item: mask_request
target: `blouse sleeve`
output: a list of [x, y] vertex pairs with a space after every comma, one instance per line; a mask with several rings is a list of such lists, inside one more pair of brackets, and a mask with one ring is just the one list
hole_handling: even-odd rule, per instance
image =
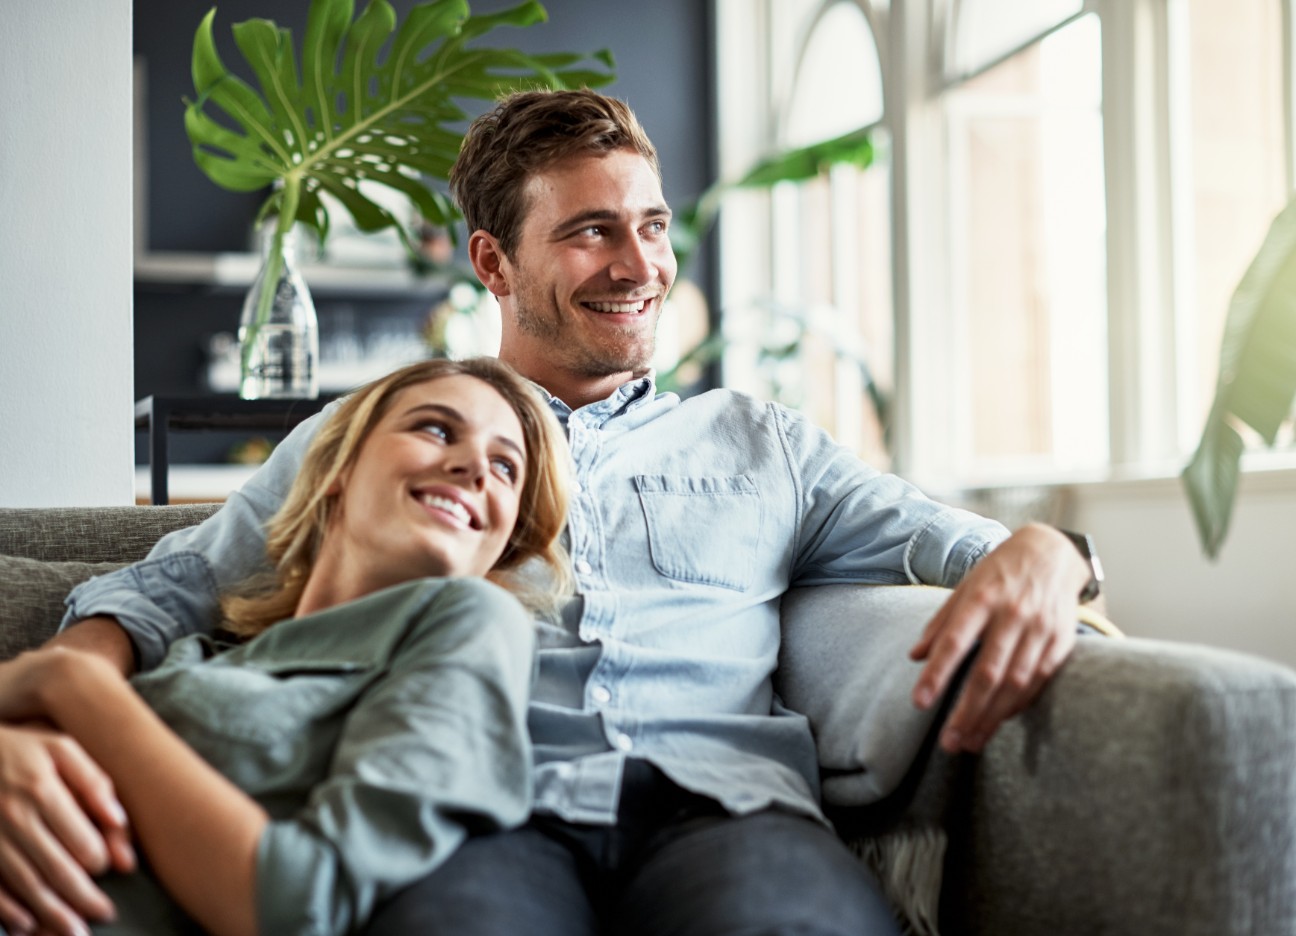
[[437, 868], [471, 832], [519, 825], [529, 814], [531, 798], [530, 753], [526, 729], [526, 710], [533, 668], [534, 632], [530, 618], [510, 595], [480, 579], [447, 582], [419, 612], [394, 654], [388, 672], [366, 691], [346, 719], [327, 778], [313, 790], [305, 808], [289, 820], [269, 823], [260, 841], [257, 862], [257, 902], [261, 933], [340, 934], [362, 926], [380, 900]]

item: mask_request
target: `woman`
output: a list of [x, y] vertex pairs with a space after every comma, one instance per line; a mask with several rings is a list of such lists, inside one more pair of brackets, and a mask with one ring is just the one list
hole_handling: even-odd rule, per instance
[[[494, 359], [412, 364], [346, 399], [320, 430], [283, 508], [270, 522], [268, 549], [277, 571], [271, 588], [227, 600], [228, 628], [247, 641], [228, 648], [197, 634], [176, 642], [163, 665], [128, 684], [112, 667], [92, 655], [50, 648], [13, 660], [0, 683], [0, 718], [47, 718], [72, 736], [109, 772], [139, 840], [150, 871], [106, 881], [120, 920], [100, 932], [180, 932], [197, 924], [213, 934], [345, 933], [362, 925], [379, 899], [435, 868], [470, 833], [521, 823], [529, 811], [531, 761], [524, 728], [534, 640], [530, 615], [490, 578], [534, 605], [545, 596], [525, 588], [515, 573], [527, 560], [540, 559], [560, 583], [568, 573], [558, 538], [566, 509], [566, 452], [558, 425], [532, 386]], [[159, 900], [155, 880], [176, 903]]]

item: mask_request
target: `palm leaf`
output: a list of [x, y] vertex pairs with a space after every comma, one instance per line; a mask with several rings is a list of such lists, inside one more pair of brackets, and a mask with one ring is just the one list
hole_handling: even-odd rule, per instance
[[197, 98], [186, 106], [185, 125], [198, 166], [219, 186], [240, 192], [274, 186], [259, 215], [292, 212], [282, 223], [300, 222], [314, 229], [322, 243], [330, 222], [319, 192], [331, 192], [366, 232], [394, 226], [407, 237], [397, 218], [365, 195], [361, 183], [384, 185], [405, 195], [427, 219], [449, 226], [455, 216], [449, 202], [430, 182], [447, 178], [463, 136], [453, 127], [465, 119], [459, 99], [492, 99], [518, 88], [598, 85], [612, 79], [608, 53], [529, 55], [518, 50], [482, 47], [472, 42], [501, 26], [523, 27], [545, 20], [544, 8], [534, 0], [493, 15], [472, 17], [466, 0], [435, 0], [415, 6], [400, 25], [388, 0], [371, 0], [357, 18], [353, 0], [312, 0], [299, 65], [291, 32], [265, 19], [252, 19], [233, 26], [234, 40], [260, 86], [256, 89], [226, 69], [213, 38], [215, 8], [204, 17], [195, 36], [191, 66]]
[[1212, 558], [1217, 557], [1228, 530], [1239, 477], [1239, 463], [1245, 445], [1236, 428], [1240, 423], [1252, 427], [1270, 446], [1291, 411], [1296, 391], [1296, 198], [1275, 219], [1263, 243], [1232, 297], [1225, 325], [1215, 397], [1197, 449], [1182, 476], [1204, 550]]

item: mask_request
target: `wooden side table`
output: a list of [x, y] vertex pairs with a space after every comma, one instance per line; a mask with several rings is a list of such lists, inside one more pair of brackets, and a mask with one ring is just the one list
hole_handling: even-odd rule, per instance
[[148, 429], [151, 502], [156, 505], [168, 504], [168, 436], [171, 431], [234, 430], [288, 431], [323, 408], [337, 396], [322, 396], [316, 399], [281, 399], [245, 400], [233, 395], [183, 396], [152, 395], [136, 401], [134, 414], [136, 431]]

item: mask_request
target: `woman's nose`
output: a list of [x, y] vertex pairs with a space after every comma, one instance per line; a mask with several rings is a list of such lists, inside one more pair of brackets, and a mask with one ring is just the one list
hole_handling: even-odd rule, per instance
[[486, 453], [473, 447], [458, 447], [448, 454], [446, 466], [451, 475], [476, 487], [482, 487], [489, 470], [488, 459]]

